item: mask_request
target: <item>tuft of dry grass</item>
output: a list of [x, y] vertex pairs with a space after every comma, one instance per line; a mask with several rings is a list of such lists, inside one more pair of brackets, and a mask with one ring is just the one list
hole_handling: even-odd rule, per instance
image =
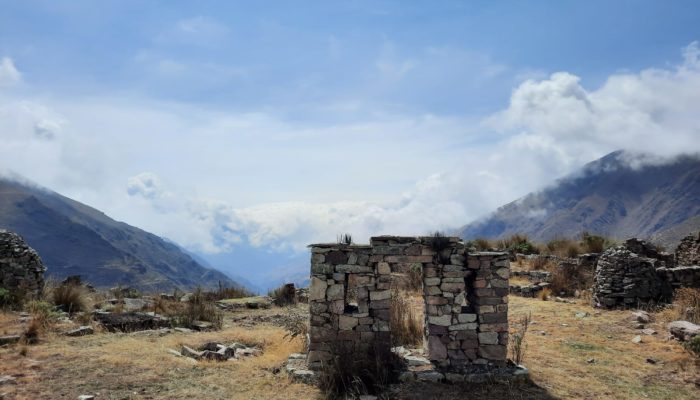
[[53, 303], [62, 310], [71, 314], [76, 312], [87, 311], [90, 309], [88, 294], [86, 289], [82, 286], [68, 284], [55, 286], [49, 290], [49, 297]]
[[293, 305], [297, 303], [295, 284], [291, 283], [289, 284], [284, 284], [268, 292], [268, 296], [272, 298], [274, 304], [280, 307], [288, 306], [289, 305]]
[[390, 305], [390, 321], [392, 340], [392, 346], [419, 346], [423, 344], [424, 328], [423, 301], [421, 297], [413, 295], [409, 292], [405, 292], [397, 290], [392, 290]]
[[686, 320], [700, 325], [700, 288], [679, 288], [675, 290], [672, 303], [657, 314], [657, 318], [663, 321], [668, 322], [676, 320]]
[[551, 289], [550, 289], [547, 287], [544, 288], [538, 292], [537, 296], [540, 300], [545, 301], [549, 300], [551, 296]]
[[168, 316], [172, 318], [174, 325], [186, 327], [191, 327], [197, 321], [201, 321], [210, 322], [215, 329], [221, 329], [223, 322], [223, 314], [218, 308], [213, 301], [209, 300], [207, 295], [201, 288], [197, 288], [192, 294], [189, 300], [185, 303], [177, 302], [170, 303]]

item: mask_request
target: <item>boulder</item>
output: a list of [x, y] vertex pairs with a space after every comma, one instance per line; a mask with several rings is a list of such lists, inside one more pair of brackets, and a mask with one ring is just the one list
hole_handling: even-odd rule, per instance
[[80, 326], [80, 327], [65, 333], [66, 336], [75, 337], [88, 335], [92, 335], [94, 332], [93, 328], [90, 326]]
[[700, 334], [700, 325], [697, 325], [688, 321], [673, 321], [667, 325], [669, 332], [676, 338], [681, 341], [686, 341]]

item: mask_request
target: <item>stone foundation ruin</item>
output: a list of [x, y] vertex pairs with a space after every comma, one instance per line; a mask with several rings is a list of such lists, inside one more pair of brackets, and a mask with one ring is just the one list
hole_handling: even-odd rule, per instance
[[44, 287], [44, 273], [46, 270], [37, 252], [27, 245], [22, 237], [12, 232], [0, 229], [0, 288], [4, 288], [11, 293], [15, 293], [22, 296], [35, 297], [39, 296], [42, 292]]
[[508, 253], [492, 252], [469, 253], [458, 237], [409, 237], [381, 236], [371, 238], [369, 245], [311, 244], [311, 281], [309, 295], [310, 319], [309, 350], [307, 361], [309, 369], [318, 370], [333, 357], [334, 350], [339, 344], [354, 351], [363, 351], [372, 346], [391, 347], [391, 304], [392, 272], [411, 270], [422, 271], [425, 308], [424, 342], [427, 347], [427, 357], [438, 372], [465, 373], [481, 368], [506, 367], [508, 335], [508, 282], [510, 271]]
[[621, 307], [636, 307], [641, 304], [668, 302], [672, 297], [674, 289], [682, 287], [700, 287], [700, 266], [686, 264], [697, 262], [700, 251], [700, 238], [692, 235], [683, 239], [677, 250], [675, 255], [658, 251], [655, 247], [644, 241], [633, 238], [628, 240], [622, 245], [606, 250], [600, 257], [597, 263], [592, 291], [594, 305], [610, 308]]

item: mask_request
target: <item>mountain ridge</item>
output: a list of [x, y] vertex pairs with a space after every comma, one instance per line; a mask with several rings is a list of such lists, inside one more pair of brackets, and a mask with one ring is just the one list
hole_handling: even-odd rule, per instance
[[634, 236], [653, 240], [660, 244], [672, 246], [684, 236], [700, 228], [700, 155], [683, 155], [670, 160], [658, 161], [646, 156], [620, 151], [616, 151], [587, 164], [577, 172], [556, 181], [551, 185], [500, 207], [492, 213], [457, 230], [457, 234], [466, 239], [473, 239], [478, 237], [497, 238], [517, 233], [527, 234], [534, 241], [545, 241], [559, 237], [575, 237], [584, 231], [620, 239]]
[[71, 275], [81, 275], [85, 280], [98, 287], [104, 287], [121, 284], [146, 290], [168, 290], [174, 288], [191, 288], [198, 286], [213, 288], [220, 283], [229, 286], [239, 285], [223, 273], [214, 269], [204, 267], [176, 245], [153, 234], [119, 221], [114, 220], [101, 211], [39, 186], [17, 176], [6, 177], [0, 176], [0, 227], [18, 233], [39, 253], [48, 269], [48, 275], [59, 279]]

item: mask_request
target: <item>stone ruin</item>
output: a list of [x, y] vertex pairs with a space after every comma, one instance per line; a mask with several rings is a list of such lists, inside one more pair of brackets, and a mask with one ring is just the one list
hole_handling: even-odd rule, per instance
[[649, 243], [635, 238], [629, 239], [622, 245], [609, 249], [602, 253], [597, 263], [592, 291], [594, 305], [610, 308], [619, 307], [635, 307], [641, 304], [670, 301], [675, 289], [681, 287], [700, 287], [700, 266], [685, 263], [698, 261], [697, 257], [700, 252], [700, 238], [689, 236], [682, 240], [675, 255], [659, 251]]
[[499, 252], [469, 253], [462, 241], [455, 237], [409, 237], [381, 236], [371, 238], [369, 245], [324, 244], [311, 244], [311, 279], [309, 295], [310, 319], [309, 349], [307, 360], [309, 369], [318, 370], [331, 359], [338, 345], [359, 352], [374, 346], [391, 347], [391, 320], [392, 272], [411, 270], [422, 270], [425, 311], [424, 342], [427, 347], [427, 357], [438, 372], [466, 373], [491, 367], [505, 367], [507, 360], [508, 326], [508, 282], [510, 271], [508, 254]]
[[46, 270], [37, 252], [27, 245], [23, 238], [15, 233], [0, 229], [0, 288], [4, 288], [12, 293], [19, 293], [26, 296], [35, 297], [39, 296], [42, 292], [44, 287], [44, 273]]

